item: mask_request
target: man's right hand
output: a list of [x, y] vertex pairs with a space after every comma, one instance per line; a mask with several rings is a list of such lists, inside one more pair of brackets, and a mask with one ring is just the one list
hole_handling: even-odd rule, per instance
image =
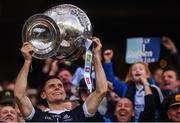
[[21, 51], [23, 55], [25, 60], [28, 61], [32, 61], [32, 56], [36, 51], [36, 49], [28, 42], [23, 43], [23, 47], [22, 45]]

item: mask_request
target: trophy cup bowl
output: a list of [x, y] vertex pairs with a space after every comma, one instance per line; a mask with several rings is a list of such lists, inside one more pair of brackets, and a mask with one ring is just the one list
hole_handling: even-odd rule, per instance
[[88, 17], [85, 12], [84, 12], [79, 8], [73, 5], [69, 4], [63, 4], [51, 8], [45, 11], [44, 13], [36, 14], [30, 17], [25, 23], [22, 30], [22, 38], [23, 42], [29, 41], [37, 50], [37, 52], [32, 56], [38, 59], [45, 59], [51, 57], [55, 58], [59, 60], [64, 59], [72, 60], [72, 61], [77, 59], [82, 56], [86, 49], [84, 45], [87, 39], [91, 37], [92, 37], [92, 28], [91, 23]]

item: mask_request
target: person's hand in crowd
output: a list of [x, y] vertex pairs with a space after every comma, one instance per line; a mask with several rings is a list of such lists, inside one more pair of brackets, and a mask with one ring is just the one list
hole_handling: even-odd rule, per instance
[[58, 60], [53, 60], [51, 64], [51, 66], [50, 70], [49, 75], [53, 76], [58, 72], [59, 68], [58, 64]]
[[149, 86], [149, 83], [146, 77], [141, 76], [139, 79], [140, 79], [140, 81], [143, 85], [144, 86]]
[[24, 57], [25, 61], [30, 61], [31, 63], [32, 59], [32, 55], [37, 51], [29, 42], [25, 42], [24, 44], [23, 42], [23, 45], [21, 49], [21, 51]]
[[108, 85], [108, 91], [113, 91], [114, 87], [113, 89], [113, 84], [111, 82], [107, 81]]
[[152, 93], [149, 82], [148, 81], [147, 77], [141, 76], [140, 79], [140, 81], [144, 87], [145, 95], [147, 95], [152, 94]]
[[53, 60], [52, 58], [47, 58], [44, 63], [44, 65], [42, 69], [43, 73], [48, 73], [49, 72], [51, 67], [51, 62], [52, 64]]
[[103, 59], [104, 57], [105, 62], [110, 62], [113, 56], [113, 50], [109, 49], [105, 50], [103, 54]]
[[168, 50], [169, 50], [173, 53], [176, 53], [177, 51], [177, 49], [175, 45], [172, 40], [168, 37], [167, 36], [163, 36], [161, 39], [161, 42], [164, 47]]

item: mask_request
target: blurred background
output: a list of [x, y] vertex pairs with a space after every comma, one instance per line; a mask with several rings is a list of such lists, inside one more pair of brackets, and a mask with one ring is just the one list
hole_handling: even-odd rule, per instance
[[[17, 75], [23, 63], [23, 58], [21, 54], [20, 49], [22, 45], [21, 34], [22, 27], [25, 22], [28, 18], [34, 14], [41, 13], [50, 8], [57, 5], [66, 3], [67, 4], [73, 4], [77, 6], [83, 10], [87, 14], [91, 21], [93, 29], [93, 35], [99, 37], [101, 40], [103, 45], [103, 49], [112, 48], [114, 51], [115, 56], [113, 60], [114, 62], [115, 69], [116, 74], [121, 77], [121, 76], [125, 76], [129, 65], [125, 63], [126, 39], [130, 37], [147, 36], [153, 36], [160, 37], [164, 35], [171, 37], [173, 41], [176, 45], [179, 50], [180, 46], [178, 42], [180, 39], [179, 35], [180, 21], [180, 4], [172, 1], [172, 0], [167, 2], [163, 1], [156, 2], [150, 1], [141, 1], [119, 0], [118, 2], [114, 0], [106, 1], [91, 0], [87, 1], [83, 0], [22, 0], [1, 0], [0, 3], [0, 43], [0, 82], [7, 80], [13, 80]], [[168, 65], [172, 63], [171, 62], [168, 51], [163, 49], [163, 46], [161, 49], [161, 54], [160, 63], [156, 63], [150, 64], [150, 68], [153, 72], [153, 69], [167, 63]], [[33, 63], [34, 68], [37, 72], [39, 65], [42, 61], [36, 60], [36, 63]]]

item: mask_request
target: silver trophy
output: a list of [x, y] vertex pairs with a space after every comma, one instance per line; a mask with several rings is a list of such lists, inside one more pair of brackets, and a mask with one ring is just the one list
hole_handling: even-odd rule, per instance
[[86, 39], [90, 38], [92, 35], [92, 28], [91, 23], [87, 15], [79, 8], [73, 5], [69, 4], [63, 4], [51, 8], [41, 14], [37, 14], [30, 17], [25, 23], [22, 32], [22, 40], [30, 42], [37, 50], [37, 51], [34, 55], [35, 58], [41, 59], [45, 59], [51, 57], [53, 57], [60, 60], [62, 59], [75, 60], [82, 56], [82, 55], [86, 50], [85, 45], [87, 40]]

